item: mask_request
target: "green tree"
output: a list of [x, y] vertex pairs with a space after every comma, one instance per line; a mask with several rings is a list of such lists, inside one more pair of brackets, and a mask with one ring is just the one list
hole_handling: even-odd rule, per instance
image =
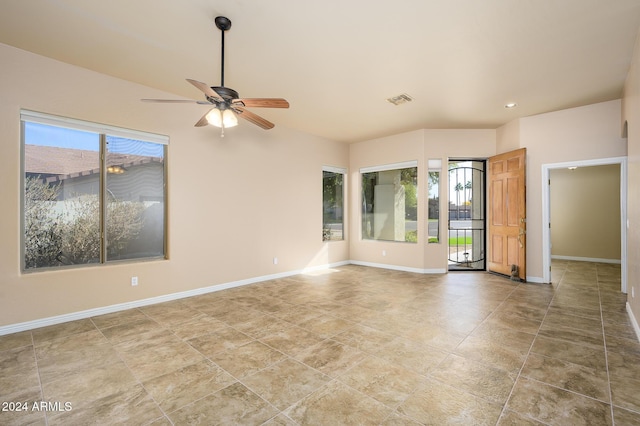
[[405, 192], [405, 215], [407, 219], [413, 220], [417, 220], [417, 168], [409, 168], [405, 169], [401, 169], [401, 185], [403, 185]]
[[433, 187], [439, 185], [439, 178], [440, 172], [436, 171], [429, 171], [428, 174], [428, 190], [431, 191]]
[[454, 189], [456, 192], [457, 206], [461, 205], [460, 204], [460, 191], [463, 191], [464, 189], [463, 183], [459, 182], [455, 185]]
[[341, 173], [323, 172], [323, 199], [324, 223], [330, 223], [335, 222], [335, 217], [334, 213], [336, 208], [342, 206], [343, 200], [342, 186], [343, 184], [343, 176]]
[[323, 171], [323, 241], [332, 240], [333, 234], [330, 225], [343, 222], [343, 174], [326, 171]]

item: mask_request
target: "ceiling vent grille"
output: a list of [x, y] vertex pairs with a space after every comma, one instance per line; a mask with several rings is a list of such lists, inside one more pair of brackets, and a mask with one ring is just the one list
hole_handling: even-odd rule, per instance
[[412, 97], [405, 93], [398, 95], [387, 99], [387, 101], [395, 105], [399, 105], [410, 102], [414, 99]]

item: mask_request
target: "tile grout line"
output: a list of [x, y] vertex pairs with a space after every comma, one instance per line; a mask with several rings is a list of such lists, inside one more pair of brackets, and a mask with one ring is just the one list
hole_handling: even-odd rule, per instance
[[[520, 416], [525, 419], [535, 420], [545, 425], [552, 420], [548, 419], [545, 421], [538, 420], [532, 416], [538, 415], [533, 411], [528, 414], [521, 414], [530, 412], [523, 407], [519, 407], [523, 410], [516, 411], [508, 406], [509, 401], [514, 397], [518, 397], [522, 393], [514, 391], [522, 389], [522, 386], [517, 387], [516, 383], [528, 380], [549, 386], [570, 393], [599, 401], [604, 402], [598, 398], [590, 397], [582, 394], [578, 391], [573, 391], [559, 387], [560, 385], [553, 385], [545, 382], [546, 379], [539, 380], [528, 377], [523, 374], [524, 368], [532, 357], [542, 355], [537, 352], [535, 354], [532, 350], [533, 346], [536, 342], [540, 342], [540, 337], [539, 333], [543, 327], [546, 331], [550, 327], [548, 323], [544, 325], [546, 319], [553, 320], [555, 312], [563, 307], [559, 305], [574, 306], [573, 305], [575, 301], [573, 291], [577, 289], [574, 284], [580, 284], [580, 282], [586, 280], [586, 275], [582, 276], [577, 276], [578, 282], [570, 277], [574, 276], [572, 268], [562, 270], [561, 280], [556, 286], [550, 285], [547, 289], [541, 288], [547, 286], [540, 286], [541, 290], [530, 293], [528, 289], [521, 284], [517, 284], [511, 287], [511, 290], [504, 299], [500, 302], [487, 314], [483, 317], [479, 323], [464, 325], [465, 332], [461, 341], [454, 345], [447, 345], [447, 349], [433, 346], [434, 349], [442, 353], [446, 356], [431, 366], [426, 373], [421, 373], [420, 376], [429, 380], [433, 380], [438, 383], [444, 383], [447, 387], [451, 387], [457, 389], [474, 396], [481, 400], [491, 402], [495, 401], [489, 397], [478, 394], [473, 391], [466, 390], [455, 385], [451, 385], [440, 381], [434, 377], [438, 371], [433, 369], [440, 366], [453, 356], [463, 356], [454, 353], [461, 344], [467, 338], [483, 325], [489, 326], [493, 324], [509, 328], [513, 326], [516, 331], [525, 332], [533, 336], [528, 351], [526, 350], [526, 346], [518, 345], [521, 349], [520, 353], [523, 360], [519, 370], [515, 370], [512, 374], [513, 380], [513, 384], [510, 389], [507, 386], [508, 395], [502, 405], [502, 409], [498, 411], [499, 405], [496, 409], [497, 419], [495, 424], [500, 424], [500, 422], [516, 416]], [[401, 414], [399, 409], [405, 402], [419, 391], [421, 387], [417, 386], [409, 392], [403, 400], [397, 403], [394, 403], [395, 407], [378, 401], [376, 396], [367, 392], [356, 389], [343, 380], [345, 374], [354, 369], [364, 361], [364, 359], [348, 367], [345, 371], [334, 377], [321, 372], [288, 354], [284, 352], [285, 358], [301, 364], [327, 377], [329, 381], [320, 387], [308, 393], [308, 395], [302, 397], [301, 401], [327, 384], [335, 382], [345, 386], [360, 395], [379, 402], [391, 409], [389, 413], [382, 421], [393, 419], [397, 416], [400, 416], [418, 421], [420, 417], [413, 418], [413, 413], [411, 416], [407, 414]], [[601, 266], [596, 272], [596, 278], [595, 283], [597, 286], [594, 290], [598, 290], [601, 327], [605, 352], [605, 364], [604, 366], [607, 370], [607, 378], [609, 390], [610, 408], [612, 421], [615, 422], [613, 418], [614, 412], [614, 408], [612, 398], [612, 389], [611, 376], [609, 370], [609, 363], [607, 349], [607, 343], [605, 333], [608, 328], [605, 328], [604, 318], [608, 312], [606, 307], [613, 306], [614, 299], [609, 300], [610, 293], [608, 292], [606, 270]], [[507, 320], [502, 319], [498, 311], [502, 306], [510, 306], [511, 302], [517, 305], [517, 301], [526, 301], [531, 299], [532, 306], [539, 306], [546, 311], [542, 315], [540, 307], [534, 317], [535, 319], [540, 321], [536, 331], [534, 333], [531, 328], [535, 328], [536, 323], [528, 324], [525, 328], [528, 331], [519, 330], [516, 323], [512, 324]], [[323, 336], [320, 340], [324, 342], [331, 340], [360, 351], [367, 356], [386, 361], [386, 359], [380, 357], [379, 353], [360, 349], [357, 344], [357, 340], [349, 341], [336, 340], [343, 333], [356, 327], [362, 327], [383, 333], [388, 334], [388, 330], [376, 327], [363, 322], [362, 318], [366, 318], [366, 312], [363, 312], [363, 315], [357, 314], [358, 321], [354, 322], [347, 328], [329, 336]], [[250, 387], [244, 384], [245, 380], [252, 375], [278, 364], [272, 363], [256, 371], [250, 375], [245, 376], [240, 380], [226, 370], [219, 366], [224, 371], [232, 377], [236, 382], [241, 384], [256, 395], [269, 406], [274, 407], [276, 412], [273, 416], [265, 421], [267, 423], [279, 420], [291, 421], [295, 424], [290, 417], [283, 415], [284, 411], [281, 411], [267, 400], [267, 396], [263, 397], [260, 393], [256, 392]], [[151, 312], [147, 313], [146, 310], [136, 309], [146, 317], [158, 324], [160, 328], [167, 330], [181, 341], [203, 356], [203, 358], [208, 360], [215, 365], [219, 365], [213, 361], [209, 357], [191, 345], [187, 340], [182, 338], [178, 335], [179, 331], [175, 329], [173, 322], [167, 323], [163, 320], [154, 320], [157, 316]], [[198, 309], [191, 307], [194, 311], [202, 313], [204, 316], [215, 319], [230, 328], [244, 334], [255, 342], [262, 344], [278, 352], [283, 353], [278, 349], [262, 342], [262, 339], [252, 332], [250, 333], [240, 330], [242, 324], [234, 319], [230, 324], [214, 315], [209, 314]], [[310, 333], [315, 334], [314, 332], [288, 320], [281, 319], [275, 311], [261, 309], [257, 309], [261, 314], [260, 318], [270, 318], [277, 319], [289, 324], [293, 327], [297, 327]], [[40, 367], [36, 358], [36, 369], [40, 385], [40, 394], [44, 399], [44, 391], [40, 374], [47, 376], [47, 371], [41, 373]], [[348, 316], [343, 317], [335, 315], [335, 312], [343, 312], [336, 310], [329, 310], [324, 313], [330, 317], [351, 322]], [[310, 305], [307, 303], [303, 303], [303, 298], [298, 297], [299, 303], [294, 303], [284, 309], [290, 309], [294, 307], [304, 308]], [[159, 408], [162, 414], [169, 424], [173, 424], [173, 422], [159, 405], [153, 396], [147, 392]], [[127, 354], [116, 351], [116, 359], [118, 359], [126, 365], [128, 371], [132, 374], [134, 373], [125, 362], [123, 356]], [[39, 339], [38, 335], [33, 333], [29, 334], [34, 352], [34, 357], [36, 352], [35, 341]], [[373, 310], [381, 312], [387, 312], [390, 308], [393, 312], [393, 306], [385, 308], [380, 307], [380, 309], [366, 308], [361, 309]], [[519, 309], [509, 309], [511, 312], [524, 315], [523, 317], [527, 317], [526, 312]], [[105, 337], [103, 330], [106, 331], [106, 328], [98, 328], [91, 317], [91, 321], [103, 337]], [[389, 334], [394, 338], [408, 339], [397, 332]], [[146, 393], [146, 389], [140, 380], [136, 378], [136, 382], [141, 385]], [[491, 364], [487, 364], [483, 361], [473, 361], [483, 365], [493, 366]], [[112, 348], [118, 343], [107, 340]], [[45, 424], [50, 424], [53, 420], [49, 420], [45, 415]], [[286, 299], [282, 297], [277, 297], [275, 294], [269, 297], [277, 298], [284, 301]], [[615, 333], [611, 334], [612, 340], [617, 334], [618, 329], [614, 329]], [[615, 371], [615, 359], [612, 357], [611, 361]], [[581, 315], [572, 311], [567, 315]], [[149, 422], [159, 421], [163, 417], [159, 417]], [[325, 297], [327, 305], [332, 303], [329, 299]], [[491, 298], [491, 307], [497, 301]], [[605, 274], [602, 279], [600, 283], [599, 274]], [[607, 409], [603, 407], [602, 413], [606, 415]], [[590, 299], [595, 299], [595, 292], [590, 297]], [[397, 366], [403, 366], [394, 361], [393, 364]], [[201, 398], [196, 401], [190, 401], [189, 404], [202, 400]], [[342, 285], [335, 289], [341, 291]], [[425, 294], [429, 292], [426, 290], [419, 294]], [[470, 331], [465, 331], [469, 329], [469, 325], [473, 326]], [[545, 297], [536, 298], [537, 294]], [[300, 402], [296, 401], [292, 405], [294, 406]], [[384, 346], [390, 342], [386, 342], [380, 346]], [[568, 300], [565, 301], [565, 296], [569, 296]], [[203, 398], [216, 393], [213, 392]], [[348, 304], [339, 308], [348, 307]], [[602, 391], [604, 392], [604, 386], [601, 386]], [[245, 346], [251, 342], [240, 345]], [[595, 318], [597, 318], [597, 312], [593, 311], [596, 315]], [[295, 293], [287, 293], [295, 296]], [[596, 300], [590, 300], [591, 304]], [[46, 366], [40, 362], [43, 368]], [[377, 294], [371, 293], [372, 297]], [[358, 302], [356, 306], [361, 306]], [[549, 309], [554, 308], [553, 312]], [[547, 315], [551, 312], [552, 316]], [[502, 290], [508, 290], [507, 287]], [[433, 324], [439, 324], [439, 321]], [[284, 362], [284, 360], [280, 360], [279, 362]], [[616, 352], [612, 352], [612, 356]], [[288, 406], [285, 410], [289, 410]], [[443, 303], [446, 301], [443, 298]], [[522, 309], [525, 309], [523, 304]], [[603, 396], [606, 397], [606, 392]], [[555, 290], [561, 290], [559, 292]], [[340, 304], [340, 302], [334, 302]], [[554, 305], [556, 302], [558, 305]], [[333, 290], [333, 288], [328, 290]]]
[[[288, 359], [301, 364], [331, 379], [322, 386], [336, 379], [314, 368], [303, 363], [292, 356], [262, 341], [261, 338], [256, 338], [236, 327], [239, 324], [232, 324], [200, 310], [197, 311], [219, 320], [224, 323], [227, 327], [231, 328], [243, 334], [252, 339], [252, 341], [239, 346], [239, 347], [247, 345], [253, 342], [257, 342], [265, 346], [286, 356], [286, 358], [277, 362], [273, 363], [246, 377], [249, 377], [273, 366], [281, 363]], [[265, 423], [280, 415], [290, 419], [284, 412], [263, 397], [251, 387], [244, 383], [243, 380], [237, 377], [233, 374], [225, 369], [210, 358], [191, 345], [188, 341], [181, 339], [199, 353], [207, 360], [220, 368], [236, 380], [235, 381], [243, 386], [277, 411], [275, 415], [265, 421]], [[276, 316], [271, 312], [258, 310], [263, 314], [288, 323], [293, 327], [297, 327], [310, 333], [314, 332], [301, 327], [297, 324], [281, 319]], [[206, 395], [201, 398], [175, 410], [177, 411], [193, 403], [203, 399], [220, 391], [232, 385], [233, 383], [223, 388]], [[303, 399], [315, 392], [317, 388], [301, 398], [293, 404], [291, 406], [296, 404]], [[331, 340], [331, 337], [327, 337], [321, 341]], [[224, 350], [220, 352], [225, 352], [228, 350]]]
[[[277, 411], [275, 415], [263, 422], [263, 424], [268, 422], [279, 415], [283, 416], [290, 419], [284, 412], [263, 397], [251, 387], [244, 383], [241, 379], [237, 377], [229, 371], [225, 369], [208, 356], [191, 345], [187, 340], [180, 339], [192, 348], [199, 353], [208, 361], [217, 366], [232, 377], [236, 381], [214, 392], [212, 392], [171, 412], [175, 412], [194, 403], [223, 390], [236, 383], [240, 384]], [[245, 377], [249, 377], [283, 362], [287, 359], [290, 359], [308, 367], [319, 373], [329, 377], [331, 377], [299, 361], [290, 355], [262, 341], [261, 338], [255, 338], [239, 329], [233, 324], [228, 323], [221, 319], [202, 311], [206, 315], [212, 317], [221, 321], [228, 327], [233, 329], [238, 332], [243, 334], [252, 339], [251, 341], [238, 346], [239, 347], [245, 346], [253, 342], [257, 342], [264, 345], [269, 348], [286, 356], [286, 358], [268, 365], [252, 374]], [[270, 313], [262, 311], [264, 314], [280, 319]], [[218, 353], [227, 352], [229, 349], [219, 351]], [[293, 327], [298, 325], [290, 323]], [[301, 400], [307, 397], [307, 395], [299, 400]], [[310, 394], [316, 391], [317, 389], [309, 393]], [[281, 320], [287, 322], [289, 321]], [[328, 340], [328, 338], [323, 340]], [[298, 326], [299, 328], [304, 329]]]
[[[475, 327], [469, 332], [461, 342], [456, 345], [445, 358], [438, 365], [442, 364], [446, 359], [453, 355], [462, 356], [456, 354], [455, 351], [462, 343], [478, 329], [490, 319], [500, 307], [506, 303], [506, 302], [523, 283], [518, 283], [511, 291], [507, 297], [490, 313]], [[517, 380], [517, 376], [508, 396], [503, 404], [499, 415], [495, 423], [498, 424], [504, 413], [508, 402], [514, 387]], [[494, 367], [490, 365], [480, 361], [479, 363], [485, 366]], [[489, 402], [491, 399], [475, 396]], [[525, 360], [526, 363], [526, 357]]]
[[[407, 396], [404, 400], [398, 403], [393, 407], [388, 406], [375, 398], [351, 386], [340, 379], [343, 376], [348, 372], [354, 369], [365, 361], [366, 359], [372, 357], [387, 362], [384, 358], [379, 357], [378, 354], [365, 351], [355, 346], [335, 340], [333, 338], [356, 326], [360, 326], [386, 333], [388, 333], [360, 322], [354, 322], [350, 327], [335, 334], [322, 341], [332, 340], [344, 345], [351, 347], [365, 354], [365, 358], [350, 367], [344, 372], [336, 377], [332, 377], [315, 368], [304, 363], [289, 355], [285, 354], [292, 360], [310, 368], [319, 373], [329, 377], [329, 381], [318, 388], [312, 391], [289, 406], [287, 410], [306, 398], [333, 382], [338, 382], [347, 387], [360, 394], [377, 402], [390, 409], [389, 414], [383, 419], [383, 423], [395, 414], [399, 416], [405, 416], [415, 421], [418, 421], [407, 415], [398, 412], [398, 408], [415, 393], [417, 392], [420, 386], [416, 386]], [[332, 311], [327, 311], [327, 315], [340, 319], [345, 319], [334, 315]], [[399, 334], [393, 333], [393, 341], [397, 338], [403, 338]], [[293, 325], [315, 334], [312, 330], [305, 329], [298, 324]], [[415, 373], [425, 378], [429, 378], [430, 373], [425, 374], [421, 374]], [[285, 415], [284, 410], [279, 413], [289, 419], [291, 418]], [[317, 306], [316, 309], [325, 310]], [[319, 314], [316, 319], [324, 314]], [[295, 305], [299, 307], [304, 305]], [[263, 343], [270, 347], [267, 343]], [[444, 362], [445, 357], [441, 362]], [[384, 346], [390, 342], [387, 342]]]
[[[288, 418], [290, 418], [284, 414], [282, 410], [281, 410], [241, 380], [229, 371], [228, 371], [204, 354], [202, 354], [207, 360], [217, 366], [228, 374], [236, 380], [236, 382], [230, 384], [214, 392], [209, 393], [201, 398], [173, 411], [177, 411], [183, 409], [183, 408], [207, 397], [215, 394], [237, 383], [245, 387], [247, 390], [255, 395], [269, 406], [273, 407], [275, 409], [276, 413], [268, 419], [261, 423], [264, 424], [274, 419], [279, 415], [282, 415]], [[284, 358], [283, 360], [273, 363], [253, 374], [255, 374], [268, 368], [284, 361]], [[284, 352], [277, 351], [283, 354], [288, 357], [289, 356], [283, 353]], [[258, 341], [256, 338], [252, 341]], [[244, 344], [246, 345], [252, 343], [252, 342]], [[250, 377], [250, 375], [245, 377]]]
[[[455, 353], [455, 350], [476, 330], [496, 311], [494, 310], [483, 319], [482, 321], [466, 334], [464, 338], [451, 349], [446, 349], [429, 345], [428, 346], [443, 352], [447, 355], [444, 357], [431, 368], [427, 373], [423, 375], [426, 379], [441, 383], [446, 386], [448, 386], [488, 402], [489, 400], [462, 389], [458, 389], [457, 387], [442, 382], [433, 376], [433, 372], [439, 367], [448, 359], [453, 355], [460, 356]], [[397, 413], [397, 409], [413, 396], [420, 389], [420, 385], [409, 394], [409, 396], [393, 411]], [[513, 293], [517, 287], [516, 285], [505, 300]], [[418, 422], [420, 421], [407, 415], [404, 415]], [[503, 301], [496, 309], [504, 303]], [[497, 420], [498, 422], [500, 417], [499, 415]], [[486, 364], [482, 363], [480, 364], [484, 365]]]
[[[33, 336], [33, 332], [29, 331], [31, 339], [35, 365], [36, 363], [36, 368], [38, 379], [40, 390], [40, 396], [42, 401], [44, 401], [44, 388], [42, 382], [38, 361], [36, 349], [35, 340]], [[48, 416], [47, 414], [47, 410], [45, 410], [44, 415], [45, 422], [45, 426], [48, 426], [49, 422]]]
[[[109, 344], [116, 354], [118, 358], [126, 367], [129, 372], [146, 393], [156, 405], [165, 418], [174, 426], [174, 422], [169, 418], [167, 414], [153, 396], [146, 388], [139, 378], [135, 374], [129, 365], [116, 348], [116, 344], [107, 338], [104, 334], [101, 328], [93, 321], [93, 317], [90, 317], [89, 319], [98, 331], [105, 339]], [[139, 311], [150, 319], [156, 321], [138, 308], [135, 309]], [[156, 418], [150, 421], [153, 422], [162, 418], [163, 417]], [[157, 323], [162, 327], [165, 328], [161, 324]]]
[[[423, 376], [428, 379], [433, 380], [442, 384], [453, 388], [473, 396], [477, 398], [492, 403], [496, 402], [484, 396], [478, 396], [473, 393], [463, 389], [460, 389], [450, 384], [441, 381], [433, 376], [433, 370], [436, 369], [452, 356], [457, 356], [467, 359], [461, 355], [455, 353], [456, 349], [470, 336], [478, 329], [504, 304], [519, 287], [520, 283], [512, 289], [507, 297], [497, 306], [477, 325], [465, 335], [465, 336], [456, 346], [449, 350], [442, 348], [435, 348], [448, 354], [433, 367], [430, 372], [427, 373]], [[394, 411], [395, 413], [399, 407], [419, 390], [419, 385], [403, 402], [399, 404]], [[508, 400], [508, 397], [504, 404], [503, 404], [501, 412], [496, 421], [496, 425], [502, 416]], [[492, 368], [497, 368], [481, 361], [474, 361], [481, 365]]]
[[[560, 286], [566, 270], [566, 268], [563, 272], [562, 277], [558, 281], [558, 287], [553, 289], [554, 290], [552, 298], [549, 301], [545, 313], [535, 334], [534, 338], [531, 343], [523, 362], [516, 376], [516, 378], [508, 396], [504, 404], [500, 415], [498, 421], [506, 414], [507, 406], [512, 396], [517, 383], [520, 379], [523, 370], [528, 360], [535, 342], [538, 337], [541, 328], [547, 316], [554, 299]], [[517, 413], [527, 418], [532, 418], [528, 416], [520, 413], [519, 413]], [[535, 418], [534, 420], [542, 423], [543, 422]], [[553, 288], [553, 283], [548, 284]]]
[[604, 345], [605, 365], [607, 376], [607, 380], [610, 408], [611, 418], [612, 422], [612, 426], [615, 426], [614, 408], [613, 399], [611, 388], [611, 379], [609, 369], [609, 364], [607, 346], [607, 342], [604, 324], [604, 318], [602, 304], [602, 297], [600, 287], [600, 283], [598, 271], [598, 263], [595, 264], [596, 270], [596, 279], [598, 291], [600, 313], [601, 327]]

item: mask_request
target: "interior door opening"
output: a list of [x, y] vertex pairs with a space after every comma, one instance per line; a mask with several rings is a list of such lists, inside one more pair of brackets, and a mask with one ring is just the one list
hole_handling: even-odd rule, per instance
[[620, 289], [622, 293], [627, 293], [627, 264], [628, 260], [627, 247], [627, 193], [628, 189], [627, 176], [627, 157], [616, 157], [612, 158], [608, 158], [589, 160], [582, 160], [569, 162], [546, 164], [542, 165], [542, 208], [543, 216], [542, 221], [543, 225], [542, 230], [542, 277], [540, 281], [544, 283], [552, 283], [551, 259], [552, 255], [551, 244], [551, 186], [549, 183], [551, 176], [551, 171], [555, 169], [566, 169], [569, 167], [576, 167], [585, 168], [593, 166], [597, 166], [617, 164], [620, 169], [619, 187], [620, 191], [620, 248], [621, 278]]
[[450, 159], [448, 165], [449, 202], [448, 215], [448, 271], [470, 271], [486, 269], [485, 257], [486, 249], [486, 201], [485, 160], [463, 159]]

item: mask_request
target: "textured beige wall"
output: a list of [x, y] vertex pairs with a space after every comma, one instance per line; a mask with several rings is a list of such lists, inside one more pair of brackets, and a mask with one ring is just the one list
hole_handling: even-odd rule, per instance
[[[349, 218], [351, 224], [350, 243], [350, 259], [357, 261], [421, 269], [423, 268], [424, 244], [419, 243], [424, 241], [424, 227], [418, 225], [418, 243], [364, 240], [361, 237], [361, 217], [362, 209], [360, 168], [410, 161], [417, 161], [419, 172], [424, 166], [424, 152], [423, 131], [415, 131], [397, 135], [354, 144], [350, 144], [350, 176], [349, 195], [351, 210]], [[426, 183], [424, 173], [418, 172], [418, 217], [424, 217], [425, 211], [422, 197]]]
[[520, 141], [520, 120], [516, 119], [498, 128], [496, 132], [496, 153], [503, 153], [515, 150], [521, 148]]
[[[495, 154], [495, 130], [439, 130], [419, 130], [350, 145], [350, 167], [351, 179], [350, 192], [351, 212], [350, 219], [352, 226], [350, 245], [350, 258], [356, 261], [413, 268], [420, 271], [445, 271], [447, 267], [447, 241], [446, 237], [447, 221], [447, 162], [449, 158], [486, 158]], [[418, 217], [425, 220], [418, 220], [418, 244], [397, 242], [361, 240], [361, 184], [359, 174], [360, 168], [408, 161], [417, 160], [419, 169], [418, 182]], [[427, 180], [425, 171], [428, 159], [441, 159], [443, 166], [440, 185], [441, 190], [440, 209], [441, 213], [440, 233], [443, 237], [440, 244], [426, 244]]]
[[[542, 201], [541, 168], [543, 164], [624, 156], [626, 152], [626, 142], [620, 135], [621, 100], [615, 100], [597, 104], [519, 119], [496, 130], [422, 130], [373, 140], [351, 145], [350, 155], [351, 173], [351, 205], [358, 207], [360, 202], [358, 170], [362, 167], [418, 159], [419, 165], [431, 158], [441, 158], [445, 161], [453, 157], [471, 157], [484, 158], [522, 146], [527, 148], [527, 261], [528, 277], [535, 281], [542, 281]], [[360, 210], [352, 207], [351, 259], [374, 263], [388, 264], [427, 270], [446, 269], [446, 245], [415, 246], [410, 244], [360, 240]], [[419, 223], [419, 241], [424, 241], [424, 224]], [[426, 184], [421, 176], [419, 182], [421, 196]], [[441, 211], [446, 211], [446, 196], [442, 195]], [[442, 222], [441, 235], [446, 231], [446, 222]], [[381, 255], [384, 249], [386, 256]]]
[[638, 292], [640, 288], [640, 192], [637, 188], [640, 188], [640, 31], [635, 46], [633, 60], [627, 78], [624, 91], [624, 111], [623, 122], [626, 121], [628, 126], [628, 194], [627, 207], [628, 217], [627, 240], [627, 254], [628, 258], [627, 265], [628, 296], [627, 300], [637, 322], [640, 322], [640, 296]]
[[[204, 113], [200, 105], [141, 104], [139, 98], [165, 98], [173, 95], [0, 45], [2, 72], [0, 79], [0, 167], [2, 208], [0, 212], [0, 326], [95, 308], [351, 259], [427, 270], [446, 269], [446, 244], [433, 245], [360, 241], [360, 167], [414, 160], [423, 171], [427, 159], [457, 157], [486, 157], [522, 146], [527, 147], [528, 267], [531, 276], [542, 277], [541, 166], [549, 163], [622, 156], [626, 154], [626, 144], [620, 137], [620, 100], [520, 119], [497, 130], [421, 130], [347, 146], [279, 126], [267, 132], [245, 123], [229, 131], [223, 140], [215, 128], [193, 128], [192, 124]], [[20, 273], [19, 245], [20, 237], [20, 171], [19, 112], [21, 108], [168, 135], [171, 139], [168, 162], [170, 260], [111, 265], [25, 274]], [[629, 284], [635, 286], [640, 278], [640, 199], [635, 190], [640, 184], [640, 134], [633, 124], [640, 116], [640, 80], [637, 54], [625, 91], [625, 113], [629, 124]], [[348, 168], [347, 242], [321, 242], [322, 164]], [[426, 217], [426, 174], [419, 174], [419, 217]], [[420, 242], [425, 242], [425, 222], [420, 222], [418, 236]], [[131, 288], [129, 279], [138, 275], [141, 284]], [[274, 122], [284, 111], [269, 111]], [[446, 211], [446, 190], [441, 199], [441, 210]], [[640, 303], [631, 302], [635, 311], [640, 313]], [[446, 230], [446, 218], [442, 221], [441, 234]], [[277, 266], [272, 263], [273, 256], [280, 258]]]
[[515, 139], [519, 140], [519, 147], [527, 148], [526, 166], [527, 170], [527, 190], [526, 194], [527, 208], [527, 275], [529, 280], [542, 282], [543, 273], [542, 244], [542, 166], [546, 164], [617, 157], [625, 156], [627, 151], [626, 140], [621, 137], [620, 117], [621, 113], [621, 100], [605, 102], [518, 119], [519, 125], [511, 123], [497, 130], [501, 140], [498, 146], [510, 150], [515, 148]]
[[[2, 208], [0, 212], [0, 326], [65, 314], [210, 286], [348, 260], [348, 241], [322, 243], [322, 165], [348, 167], [348, 146], [278, 126], [276, 118], [287, 110], [271, 112], [277, 127], [267, 132], [245, 122], [227, 131], [226, 138], [220, 139], [219, 129], [192, 127], [206, 109], [197, 105], [142, 104], [140, 98], [175, 98], [173, 95], [52, 60], [0, 44], [2, 72], [0, 79], [0, 163]], [[20, 132], [19, 113], [21, 108], [145, 131], [169, 135], [170, 142], [168, 158], [169, 260], [129, 263], [25, 274], [20, 273]], [[130, 286], [130, 276], [139, 276], [139, 286]], [[277, 255], [279, 264], [272, 264]]]
[[550, 170], [550, 207], [552, 256], [560, 256], [614, 260], [621, 260], [620, 215], [620, 164], [583, 167], [572, 170], [566, 168]]

